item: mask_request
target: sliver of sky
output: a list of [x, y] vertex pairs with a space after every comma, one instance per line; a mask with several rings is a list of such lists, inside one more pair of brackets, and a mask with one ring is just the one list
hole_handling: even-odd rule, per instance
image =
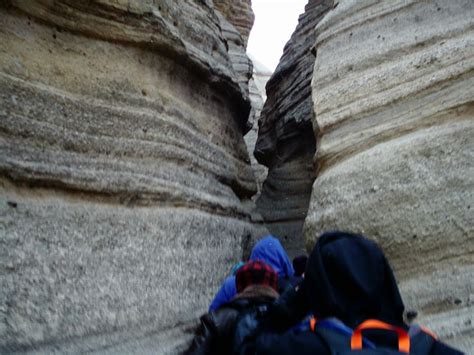
[[257, 60], [263, 64], [273, 72], [276, 67], [283, 52], [284, 47], [294, 31], [298, 22], [299, 15], [303, 13], [308, 0], [252, 0], [252, 5], [255, 16], [255, 22], [250, 35], [247, 51]]

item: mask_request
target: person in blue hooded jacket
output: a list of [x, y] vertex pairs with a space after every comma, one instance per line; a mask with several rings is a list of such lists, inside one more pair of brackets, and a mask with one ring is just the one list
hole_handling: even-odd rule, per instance
[[293, 266], [286, 252], [278, 239], [273, 236], [267, 236], [259, 241], [253, 248], [250, 256], [250, 260], [261, 260], [268, 264], [278, 273], [279, 281], [278, 290], [280, 294], [292, 287], [294, 287], [298, 284], [299, 280], [294, 274], [295, 274]]
[[[271, 266], [278, 274], [279, 280], [278, 290], [280, 294], [289, 288], [297, 285], [299, 278], [294, 277], [294, 269], [290, 260], [286, 252], [278, 239], [273, 236], [269, 235], [260, 240], [253, 248], [250, 256], [249, 261], [253, 261], [260, 260]], [[214, 311], [224, 304], [231, 301], [237, 293], [235, 282], [235, 276], [233, 275], [227, 277], [211, 303], [209, 311]]]
[[209, 312], [217, 310], [221, 306], [226, 303], [227, 303], [237, 294], [236, 285], [235, 275], [231, 275], [225, 279], [221, 287], [218, 291], [214, 298], [209, 307]]
[[241, 261], [239, 263], [235, 264], [232, 268], [230, 276], [225, 279], [221, 287], [214, 298], [210, 305], [208, 312], [214, 311], [218, 309], [222, 305], [228, 302], [237, 294], [235, 274], [245, 263]]

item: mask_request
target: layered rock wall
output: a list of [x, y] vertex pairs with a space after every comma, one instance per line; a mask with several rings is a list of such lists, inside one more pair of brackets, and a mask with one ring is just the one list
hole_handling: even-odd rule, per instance
[[312, 87], [315, 113], [314, 127], [318, 140], [316, 159], [317, 173], [305, 226], [305, 236], [310, 248], [320, 232], [336, 228], [361, 232], [378, 241], [387, 254], [396, 272], [407, 307], [418, 311], [421, 321], [438, 333], [443, 339], [469, 352], [474, 348], [474, 287], [474, 220], [473, 216], [474, 192], [474, 3], [468, 0], [440, 1], [364, 1], [340, 0], [337, 8], [317, 26], [317, 55]]
[[39, 350], [83, 352], [118, 348], [139, 351], [141, 346], [158, 353], [177, 351], [190, 338], [184, 332], [207, 307], [210, 298], [232, 264], [240, 258], [246, 243], [255, 231], [243, 202], [257, 191], [242, 134], [247, 124], [250, 105], [245, 81], [251, 74], [235, 71], [224, 29], [233, 28], [208, 1], [139, 1], [11, 0], [0, 4], [0, 352]]
[[254, 152], [258, 136], [258, 124], [261, 113], [266, 97], [265, 87], [272, 74], [270, 70], [260, 63], [254, 58], [250, 57], [253, 64], [253, 75], [249, 83], [249, 93], [252, 104], [252, 108], [249, 120], [251, 128], [244, 138], [246, 143], [257, 184], [257, 193], [252, 198], [255, 202], [258, 198], [262, 190], [263, 183], [267, 176], [268, 168], [257, 161], [253, 153]]
[[242, 41], [241, 45], [247, 46], [248, 40], [255, 18], [252, 8], [251, 0], [213, 0], [216, 7], [228, 20], [238, 31], [242, 37]]
[[262, 215], [269, 230], [281, 239], [282, 243], [291, 255], [303, 252], [304, 246], [302, 235], [302, 229], [308, 208], [314, 176], [312, 161], [315, 150], [315, 141], [312, 125], [313, 112], [311, 94], [311, 82], [315, 56], [310, 52], [315, 40], [315, 26], [332, 7], [333, 1], [327, 0], [310, 0], [306, 6], [304, 14], [300, 16], [298, 25], [292, 37], [285, 47], [283, 55], [274, 73], [267, 84], [267, 98], [260, 117], [258, 137], [255, 149], [255, 156], [260, 163], [269, 167], [268, 176], [263, 185], [262, 192], [257, 201], [257, 209]]

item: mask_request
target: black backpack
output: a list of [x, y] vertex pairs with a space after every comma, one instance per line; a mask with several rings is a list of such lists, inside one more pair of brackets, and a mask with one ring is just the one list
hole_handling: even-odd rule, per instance
[[249, 299], [243, 298], [234, 300], [221, 306], [218, 310], [205, 314], [200, 319], [201, 323], [190, 347], [184, 354], [226, 354], [239, 353], [241, 348], [248, 338], [253, 336], [259, 323], [260, 318], [266, 314], [269, 304], [274, 300], [270, 299]]
[[246, 353], [253, 352], [248, 349], [244, 351], [242, 350], [248, 346], [245, 344], [252, 344], [251, 338], [253, 340], [258, 333], [259, 328], [262, 324], [262, 320], [266, 318], [269, 308], [269, 303], [265, 304], [259, 304], [252, 307], [247, 308], [244, 312], [241, 312], [237, 320], [234, 330], [234, 334], [233, 341], [234, 349], [233, 353]]
[[[326, 326], [322, 323], [319, 327], [314, 317], [310, 322], [312, 331], [321, 338], [330, 350], [332, 355], [359, 354], [369, 355], [372, 354], [402, 354], [425, 355], [429, 354], [436, 340], [434, 334], [417, 325], [411, 326], [408, 332], [403, 329], [378, 320], [367, 320], [361, 324], [350, 334], [338, 330], [336, 326]], [[399, 349], [394, 349], [376, 346], [369, 341], [364, 340], [362, 336], [362, 331], [369, 330], [383, 330], [396, 332], [398, 336], [398, 345]]]

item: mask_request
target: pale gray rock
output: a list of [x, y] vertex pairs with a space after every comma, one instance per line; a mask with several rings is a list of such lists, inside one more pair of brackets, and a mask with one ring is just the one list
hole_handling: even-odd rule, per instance
[[259, 233], [252, 221], [253, 216], [248, 201], [256, 192], [256, 185], [243, 137], [250, 110], [248, 89], [234, 65], [221, 16], [210, 1], [141, 1], [109, 0], [83, 1], [11, 0], [0, 4], [0, 352], [139, 352], [170, 353], [182, 350], [189, 340], [198, 316], [206, 310], [213, 295], [233, 264], [241, 259]]
[[318, 150], [316, 156], [317, 173], [304, 233], [310, 249], [319, 234], [328, 229], [340, 229], [361, 232], [380, 243], [394, 268], [408, 309], [417, 309], [419, 320], [440, 335], [441, 339], [468, 352], [474, 348], [473, 296], [474, 262], [474, 220], [471, 207], [474, 203], [474, 102], [474, 32], [474, 3], [468, 0], [419, 2], [415, 1], [363, 1], [341, 0], [336, 8], [317, 27], [317, 55], [313, 78], [314, 126], [318, 139]]
[[291, 256], [304, 253], [304, 245], [302, 230], [308, 207], [315, 173], [312, 162], [316, 145], [312, 127], [313, 109], [311, 94], [311, 82], [314, 64], [314, 54], [310, 53], [315, 41], [315, 26], [332, 7], [333, 0], [310, 0], [305, 8], [305, 12], [300, 16], [298, 25], [290, 40], [285, 47], [283, 55], [275, 71], [266, 86], [267, 99], [263, 108], [259, 122], [258, 138], [254, 154], [259, 162], [268, 167], [268, 174], [257, 202], [257, 211], [261, 213], [270, 232], [278, 236]]
[[[244, 137], [248, 152], [250, 157], [250, 161], [257, 184], [257, 191], [247, 203], [247, 207], [251, 212], [252, 222], [256, 229], [256, 235], [261, 236], [270, 234], [267, 228], [262, 216], [257, 210], [255, 202], [261, 194], [263, 183], [267, 176], [268, 169], [257, 161], [253, 154], [258, 134], [258, 120], [266, 98], [265, 91], [265, 85], [271, 75], [270, 71], [255, 59], [251, 58], [253, 65], [253, 74], [249, 82], [249, 93], [252, 106], [249, 118], [248, 126], [251, 127]], [[251, 238], [248, 248], [244, 249], [244, 255], [249, 256], [253, 245], [258, 242], [259, 238]]]
[[245, 48], [247, 46], [248, 40], [255, 18], [252, 8], [251, 0], [213, 0], [215, 6], [228, 20], [239, 32], [242, 38], [242, 44]]
[[260, 195], [263, 183], [267, 176], [268, 168], [257, 161], [253, 154], [258, 136], [258, 122], [266, 97], [265, 87], [272, 74], [271, 71], [256, 59], [249, 55], [250, 58], [253, 64], [253, 74], [249, 84], [249, 93], [252, 106], [249, 122], [252, 126], [248, 133], [244, 137], [250, 157], [252, 166], [257, 184], [257, 193], [252, 198], [252, 200], [256, 201]]
[[[216, 13], [219, 19], [221, 31], [226, 42], [227, 51], [232, 65], [232, 67], [237, 76], [237, 80], [242, 92], [248, 97], [249, 93], [249, 80], [251, 79], [253, 71], [252, 63], [246, 53], [246, 49], [244, 46], [241, 35], [235, 27], [228, 21], [224, 15], [217, 11]], [[247, 124], [247, 130], [250, 124]]]
[[267, 68], [264, 64], [250, 54], [248, 54], [253, 64], [253, 73], [252, 80], [255, 85], [253, 90], [254, 91], [250, 90], [251, 98], [253, 93], [256, 96], [260, 97], [260, 102], [256, 106], [260, 112], [261, 111], [265, 102], [267, 98], [266, 91], [266, 84], [273, 74], [271, 70]]

